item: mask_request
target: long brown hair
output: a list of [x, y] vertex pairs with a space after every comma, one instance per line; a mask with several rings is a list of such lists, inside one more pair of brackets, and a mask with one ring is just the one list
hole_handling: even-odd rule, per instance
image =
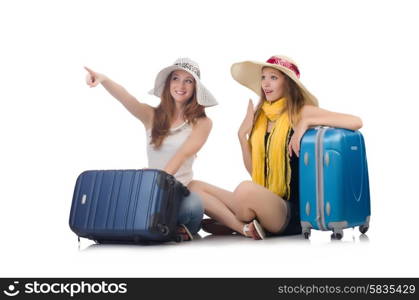
[[[165, 138], [169, 133], [175, 112], [175, 101], [171, 95], [170, 90], [170, 83], [173, 72], [167, 76], [161, 98], [161, 102], [154, 110], [154, 114], [152, 126], [151, 140], [150, 144], [153, 144], [156, 149], [160, 148]], [[195, 83], [193, 95], [186, 103], [184, 109], [183, 116], [187, 123], [191, 124], [195, 124], [198, 119], [201, 118], [206, 117], [205, 111], [205, 107], [197, 103], [196, 88], [196, 83]]]

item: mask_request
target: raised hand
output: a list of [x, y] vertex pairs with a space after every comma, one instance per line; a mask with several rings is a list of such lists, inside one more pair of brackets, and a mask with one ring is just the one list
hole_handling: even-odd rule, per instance
[[103, 82], [106, 78], [106, 76], [100, 73], [98, 73], [86, 67], [84, 67], [87, 72], [88, 72], [86, 76], [86, 83], [91, 87], [96, 87], [98, 84]]
[[239, 131], [238, 133], [240, 137], [244, 137], [248, 135], [251, 131], [253, 126], [254, 112], [254, 108], [253, 103], [251, 99], [249, 99], [246, 116], [245, 117], [239, 129]]

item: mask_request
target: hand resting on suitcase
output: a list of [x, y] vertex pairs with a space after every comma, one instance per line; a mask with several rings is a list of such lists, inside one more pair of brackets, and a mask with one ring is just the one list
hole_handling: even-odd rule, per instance
[[294, 129], [294, 133], [292, 137], [288, 146], [289, 154], [291, 157], [293, 151], [299, 158], [300, 143], [301, 139], [308, 128], [322, 125], [327, 126], [341, 128], [352, 130], [358, 130], [363, 126], [362, 121], [359, 117], [348, 114], [333, 112], [311, 105], [305, 105], [301, 111], [301, 116], [300, 120], [293, 129]]

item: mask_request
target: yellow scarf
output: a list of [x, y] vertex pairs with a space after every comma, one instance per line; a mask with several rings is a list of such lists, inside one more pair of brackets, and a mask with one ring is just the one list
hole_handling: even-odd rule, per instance
[[[250, 139], [252, 150], [252, 178], [254, 182], [260, 184], [281, 197], [288, 199], [289, 195], [291, 174], [290, 160], [288, 152], [287, 141], [291, 125], [286, 111], [283, 112], [286, 104], [286, 99], [282, 98], [272, 103], [265, 101], [263, 104], [254, 126]], [[267, 151], [265, 148], [265, 135], [267, 131], [268, 120], [275, 121], [275, 125], [270, 132], [267, 143]], [[265, 163], [267, 163], [267, 178], [265, 178]]]

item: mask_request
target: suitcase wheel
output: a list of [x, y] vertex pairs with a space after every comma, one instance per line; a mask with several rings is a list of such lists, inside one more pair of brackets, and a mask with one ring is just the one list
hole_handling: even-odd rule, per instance
[[310, 232], [304, 232], [304, 237], [305, 239], [309, 239], [310, 235], [311, 235]]
[[362, 225], [359, 227], [359, 231], [363, 234], [364, 234], [368, 231], [369, 227], [364, 225]]
[[190, 192], [188, 188], [184, 187], [183, 190], [183, 196], [186, 197], [190, 195]]
[[160, 224], [157, 225], [159, 231], [165, 236], [167, 236], [169, 234], [169, 230], [168, 226]]
[[332, 239], [341, 240], [343, 237], [343, 233], [339, 232], [334, 232], [331, 236]]
[[175, 238], [175, 242], [178, 243], [182, 242], [183, 240], [183, 239], [182, 235], [176, 235]]

